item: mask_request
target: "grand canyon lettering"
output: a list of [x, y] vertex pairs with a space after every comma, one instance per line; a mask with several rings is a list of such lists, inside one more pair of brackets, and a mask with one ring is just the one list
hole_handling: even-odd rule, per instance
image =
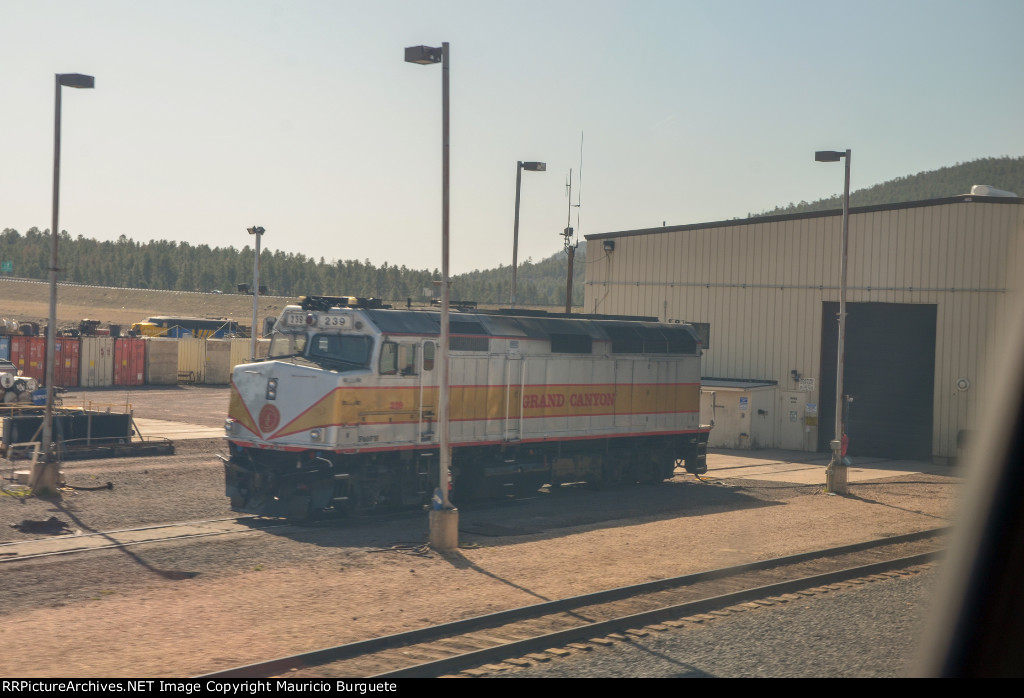
[[[573, 393], [568, 396], [568, 404], [572, 407], [615, 406], [615, 392], [586, 392], [584, 393]], [[523, 407], [527, 409], [536, 408], [561, 407], [565, 406], [566, 396], [560, 393], [526, 394], [523, 400]]]

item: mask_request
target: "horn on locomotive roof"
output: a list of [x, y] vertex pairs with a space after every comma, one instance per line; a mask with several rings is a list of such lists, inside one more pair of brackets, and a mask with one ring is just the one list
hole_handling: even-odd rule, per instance
[[390, 304], [384, 304], [380, 299], [345, 296], [311, 296], [299, 296], [299, 302], [303, 310], [314, 310], [325, 311], [335, 307], [341, 308], [346, 307], [352, 308], [375, 309], [392, 308]]

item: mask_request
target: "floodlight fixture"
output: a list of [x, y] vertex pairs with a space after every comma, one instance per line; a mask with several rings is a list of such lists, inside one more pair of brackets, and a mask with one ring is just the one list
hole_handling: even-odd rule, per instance
[[60, 86], [89, 89], [94, 88], [95, 84], [95, 80], [94, 76], [82, 74], [73, 73], [71, 74], [57, 74], [57, 81]]
[[443, 47], [431, 47], [420, 45], [422, 46], [405, 47], [405, 62], [428, 65], [442, 62], [443, 56]]
[[848, 153], [841, 151], [815, 151], [815, 161], [820, 162], [837, 162]]
[[516, 184], [515, 206], [514, 217], [514, 234], [512, 268], [512, 281], [510, 299], [510, 308], [515, 308], [517, 292], [518, 239], [519, 221], [521, 180], [521, 173], [523, 170], [539, 172], [546, 172], [546, 163], [542, 162], [532, 161], [527, 162], [521, 161], [517, 161]]

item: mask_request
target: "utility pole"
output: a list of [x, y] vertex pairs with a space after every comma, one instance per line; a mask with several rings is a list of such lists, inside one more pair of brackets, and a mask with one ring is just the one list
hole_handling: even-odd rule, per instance
[[565, 314], [569, 315], [572, 311], [573, 281], [575, 252], [577, 244], [573, 242], [574, 229], [571, 225], [571, 211], [573, 207], [571, 198], [572, 192], [572, 170], [570, 169], [569, 177], [567, 183], [567, 188], [569, 203], [567, 215], [567, 225], [562, 234], [564, 239], [564, 248], [567, 254], [568, 258], [566, 289], [566, 297]]
[[50, 286], [45, 369], [46, 399], [42, 432], [42, 462], [34, 464], [30, 477], [30, 487], [37, 493], [53, 494], [57, 492], [58, 466], [59, 459], [53, 444], [53, 418], [55, 367], [55, 340], [57, 329], [56, 307], [57, 301], [58, 252], [59, 230], [58, 222], [59, 204], [61, 147], [61, 87], [68, 87], [82, 89], [93, 89], [96, 81], [92, 75], [76, 74], [55, 74], [55, 102], [51, 242], [49, 277]]
[[836, 162], [843, 158], [845, 162], [840, 269], [840, 299], [838, 319], [837, 366], [834, 437], [830, 443], [832, 458], [826, 469], [826, 491], [835, 494], [848, 494], [848, 470], [844, 460], [842, 445], [845, 433], [844, 411], [847, 401], [844, 395], [844, 377], [846, 330], [846, 313], [849, 223], [850, 173], [851, 149], [844, 151], [817, 151], [814, 158], [818, 162]]

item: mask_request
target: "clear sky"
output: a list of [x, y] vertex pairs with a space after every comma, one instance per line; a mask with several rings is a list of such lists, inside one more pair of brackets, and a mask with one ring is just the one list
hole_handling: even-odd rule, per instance
[[1024, 154], [1024, 40], [1024, 0], [693, 1], [689, 0], [178, 0], [162, 3], [133, 0], [0, 0], [0, 228], [50, 228], [55, 72], [94, 74], [96, 90], [63, 89], [61, 227], [73, 236], [173, 240], [239, 248], [250, 243], [247, 226], [265, 226], [264, 247], [329, 259], [354, 259], [432, 269], [441, 267], [441, 68], [403, 63], [404, 46], [451, 44], [452, 273], [511, 264], [516, 160], [545, 160], [547, 173], [523, 173], [519, 258], [539, 260], [560, 250], [569, 207], [564, 186], [572, 168], [581, 234], [721, 220], [842, 192], [842, 164], [815, 164], [814, 150], [852, 148], [853, 189], [981, 157]]

